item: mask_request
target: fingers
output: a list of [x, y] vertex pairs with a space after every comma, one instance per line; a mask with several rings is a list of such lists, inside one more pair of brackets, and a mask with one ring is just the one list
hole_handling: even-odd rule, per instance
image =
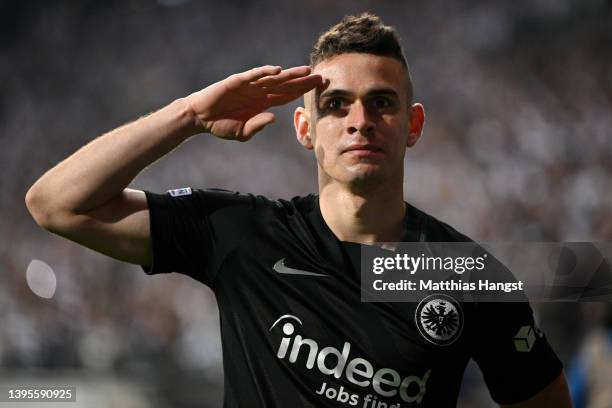
[[293, 80], [286, 83], [280, 86], [272, 93], [268, 94], [267, 98], [269, 103], [273, 106], [282, 105], [292, 101], [309, 91], [323, 84], [321, 75], [310, 75], [310, 76]]
[[323, 81], [321, 75], [309, 75], [309, 76], [298, 78], [282, 83], [275, 87], [267, 89], [269, 93], [278, 94], [291, 93], [298, 92], [302, 94], [318, 86], [322, 85]]
[[274, 122], [275, 118], [274, 114], [270, 112], [263, 112], [254, 116], [245, 122], [242, 133], [243, 137], [239, 140], [245, 141], [249, 139], [256, 133], [263, 129], [267, 125]]
[[278, 106], [286, 104], [298, 98], [301, 95], [288, 94], [284, 94], [280, 95], [276, 94], [270, 94], [269, 96], [268, 94], [268, 99], [272, 107], [273, 106]]
[[287, 81], [297, 78], [303, 77], [309, 75], [311, 70], [309, 66], [300, 66], [283, 70], [276, 74], [266, 77], [262, 77], [256, 81], [256, 84], [261, 86], [268, 87], [273, 87]]
[[301, 95], [318, 86], [322, 85], [322, 79], [321, 75], [315, 74], [310, 74], [311, 70], [309, 66], [299, 66], [283, 70], [277, 66], [266, 65], [268, 66], [257, 67], [242, 73], [236, 74], [231, 77], [232, 81], [228, 84], [232, 90], [241, 89], [241, 95], [249, 97], [253, 99], [262, 98], [266, 99], [273, 105], [279, 105], [295, 99]]
[[247, 71], [240, 73], [236, 75], [241, 80], [247, 82], [253, 82], [270, 75], [276, 75], [280, 73], [282, 69], [278, 66], [267, 65], [265, 66], [257, 67]]

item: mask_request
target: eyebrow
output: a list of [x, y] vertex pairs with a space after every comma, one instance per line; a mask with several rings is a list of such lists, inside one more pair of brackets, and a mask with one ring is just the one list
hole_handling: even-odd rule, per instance
[[[318, 102], [322, 98], [338, 96], [342, 96], [346, 97], [355, 95], [354, 93], [347, 90], [341, 89], [326, 89], [321, 93], [315, 95]], [[385, 95], [400, 98], [396, 91], [391, 88], [383, 87], [385, 88], [375, 88], [367, 91], [366, 96], [372, 96]]]

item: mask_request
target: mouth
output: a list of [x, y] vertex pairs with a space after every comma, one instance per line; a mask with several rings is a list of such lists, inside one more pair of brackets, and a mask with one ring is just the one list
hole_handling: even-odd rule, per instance
[[342, 150], [342, 153], [348, 153], [360, 156], [367, 156], [379, 154], [383, 153], [383, 150], [379, 147], [375, 145], [371, 144], [353, 144]]

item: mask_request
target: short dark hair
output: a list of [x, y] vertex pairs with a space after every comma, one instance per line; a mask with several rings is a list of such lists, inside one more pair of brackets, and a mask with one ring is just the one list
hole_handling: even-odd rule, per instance
[[393, 27], [385, 25], [379, 17], [371, 13], [367, 12], [357, 16], [346, 16], [338, 23], [320, 35], [310, 54], [310, 65], [312, 69], [319, 63], [334, 56], [346, 53], [365, 53], [393, 58], [399, 61], [406, 70], [408, 86], [408, 100], [412, 102], [412, 84], [405, 56], [397, 34]]

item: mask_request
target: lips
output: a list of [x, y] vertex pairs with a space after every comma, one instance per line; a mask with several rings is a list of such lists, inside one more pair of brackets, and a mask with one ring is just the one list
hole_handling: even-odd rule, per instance
[[351, 144], [341, 152], [345, 153], [348, 152], [352, 152], [361, 153], [359, 152], [368, 153], [376, 153], [384, 151], [379, 147], [373, 144]]

